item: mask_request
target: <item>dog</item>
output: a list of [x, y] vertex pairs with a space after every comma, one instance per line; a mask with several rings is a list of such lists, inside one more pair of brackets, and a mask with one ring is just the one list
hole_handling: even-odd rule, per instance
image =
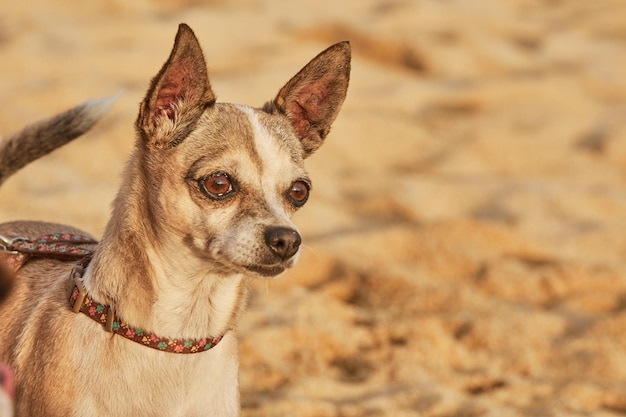
[[[237, 321], [246, 304], [247, 284], [251, 279], [275, 277], [296, 264], [302, 240], [290, 216], [307, 202], [312, 184], [303, 164], [324, 142], [346, 96], [350, 75], [351, 48], [347, 41], [334, 44], [314, 58], [281, 88], [275, 98], [259, 108], [215, 101], [202, 50], [191, 28], [181, 23], [170, 56], [153, 80], [139, 109], [135, 147], [123, 174], [122, 185], [113, 203], [112, 214], [100, 242], [71, 227], [37, 222], [14, 222], [0, 225], [0, 234], [15, 248], [24, 242], [35, 246], [42, 235], [45, 248], [54, 247], [45, 239], [61, 239], [61, 244], [73, 248], [75, 237], [88, 255], [79, 261], [34, 256], [18, 269], [13, 291], [0, 310], [0, 358], [15, 370], [16, 416], [239, 416]], [[11, 165], [0, 173], [13, 172]]]

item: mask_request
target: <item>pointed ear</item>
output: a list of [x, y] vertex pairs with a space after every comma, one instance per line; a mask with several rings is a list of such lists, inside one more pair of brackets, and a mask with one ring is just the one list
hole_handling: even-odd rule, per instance
[[160, 71], [153, 79], [146, 96], [141, 104], [136, 126], [144, 140], [147, 144], [163, 149], [175, 146], [187, 137], [193, 129], [198, 119], [206, 108], [215, 103], [215, 97], [209, 82], [207, 68], [200, 45], [192, 30], [185, 24], [180, 24], [172, 51], [168, 59]]
[[274, 101], [265, 105], [264, 109], [272, 113], [279, 113], [287, 116], [302, 144], [305, 158], [309, 156], [321, 146], [330, 129], [331, 125], [335, 119], [345, 98], [350, 76], [350, 67], [351, 51], [349, 42], [345, 41], [330, 47], [318, 55], [293, 77], [279, 92]]

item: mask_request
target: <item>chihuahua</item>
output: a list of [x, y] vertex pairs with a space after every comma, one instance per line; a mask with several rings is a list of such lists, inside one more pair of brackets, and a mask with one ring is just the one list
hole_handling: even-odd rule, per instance
[[[181, 23], [170, 56], [151, 83], [138, 113], [136, 144], [123, 175], [121, 188], [113, 203], [112, 216], [99, 243], [79, 230], [66, 226], [37, 222], [13, 222], [0, 225], [6, 250], [13, 254], [23, 251], [54, 253], [50, 256], [31, 256], [17, 271], [13, 291], [0, 307], [0, 360], [9, 364], [15, 373], [16, 416], [238, 416], [240, 411], [238, 388], [238, 349], [234, 329], [246, 302], [249, 279], [274, 277], [296, 264], [302, 239], [289, 217], [307, 202], [312, 183], [302, 163], [322, 145], [344, 101], [349, 81], [351, 52], [348, 41], [335, 44], [318, 55], [281, 88], [275, 98], [260, 108], [216, 102], [200, 45], [190, 27]], [[6, 148], [0, 144], [0, 181], [39, 155], [34, 151], [19, 158], [2, 158]], [[73, 115], [78, 125], [86, 124], [106, 106], [101, 102], [91, 103]], [[20, 150], [35, 147], [26, 136], [13, 142], [13, 156]], [[77, 260], [57, 256], [56, 250], [74, 250], [79, 243]]]

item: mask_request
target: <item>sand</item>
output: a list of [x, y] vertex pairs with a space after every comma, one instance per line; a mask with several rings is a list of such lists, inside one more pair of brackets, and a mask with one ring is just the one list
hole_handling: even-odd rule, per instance
[[8, 134], [30, 122], [56, 113], [89, 98], [123, 93], [112, 112], [93, 132], [21, 171], [0, 189], [0, 220], [35, 219], [72, 224], [100, 236], [134, 138], [133, 123], [148, 82], [168, 56], [178, 22], [187, 22], [195, 31], [205, 51], [213, 87], [222, 101], [261, 105], [311, 58], [334, 41], [352, 40], [353, 70], [348, 97], [324, 147], [306, 162], [315, 187], [308, 205], [295, 216], [305, 242], [300, 265], [276, 280], [254, 282], [249, 307], [239, 326], [242, 416], [348, 417], [615, 416], [626, 414], [626, 6], [624, 1], [455, 0], [279, 1], [124, 1], [90, 2], [30, 0], [4, 3], [0, 9], [0, 94], [5, 104], [0, 115], [0, 134]]

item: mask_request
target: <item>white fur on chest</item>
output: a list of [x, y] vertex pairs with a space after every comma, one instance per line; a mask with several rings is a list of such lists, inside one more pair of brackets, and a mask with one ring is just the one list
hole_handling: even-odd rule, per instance
[[148, 251], [150, 258], [158, 261], [152, 263], [155, 275], [155, 298], [152, 310], [153, 316], [150, 327], [161, 335], [180, 338], [193, 338], [218, 337], [228, 331], [232, 321], [234, 310], [239, 308], [243, 275], [235, 274], [228, 276], [220, 276], [205, 272], [207, 268], [192, 257], [166, 258], [160, 257], [152, 251]]
[[[125, 339], [118, 335], [107, 334], [101, 328], [98, 337], [83, 342], [99, 346], [93, 349], [74, 349], [73, 356], [77, 361], [78, 374], [76, 380], [76, 403], [74, 408], [76, 416], [99, 416], [106, 415], [142, 417], [155, 416], [200, 416], [231, 417], [239, 415], [237, 342], [233, 332], [229, 332], [217, 346], [208, 351], [194, 354], [176, 354], [158, 351]], [[93, 334], [95, 324], [85, 317], [80, 327], [85, 327], [83, 334]], [[91, 366], [97, 362], [100, 366]]]
[[[237, 340], [230, 328], [234, 309], [238, 307], [243, 276], [237, 275], [224, 277], [198, 272], [203, 270], [180, 250], [176, 258], [164, 257], [150, 248], [146, 248], [153, 270], [154, 297], [150, 323], [138, 323], [138, 327], [162, 337], [189, 339], [224, 336], [218, 345], [205, 352], [190, 354], [178, 354], [160, 351], [144, 346], [118, 335], [106, 332], [103, 327], [81, 314], [74, 316], [75, 327], [72, 356], [76, 361], [77, 371], [75, 405], [76, 415], [85, 416], [210, 416], [230, 417], [239, 415]], [[84, 350], [80, 346], [90, 346]], [[89, 279], [89, 269], [86, 274]]]

